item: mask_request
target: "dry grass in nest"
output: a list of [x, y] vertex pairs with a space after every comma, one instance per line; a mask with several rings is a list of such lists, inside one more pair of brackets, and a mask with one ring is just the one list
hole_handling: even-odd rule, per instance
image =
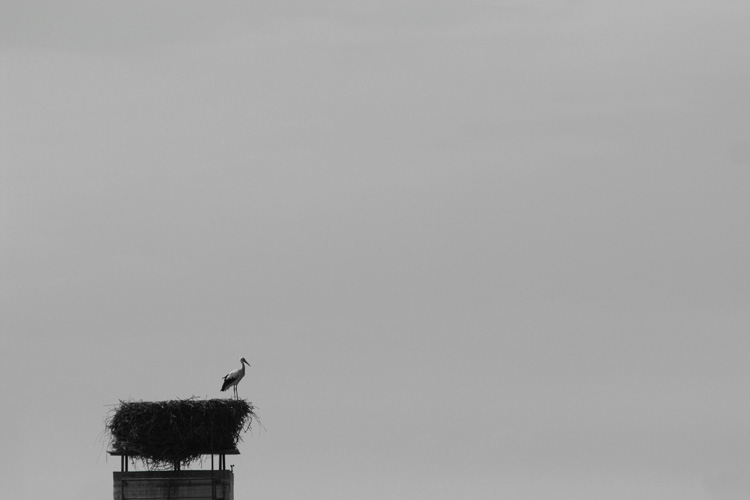
[[157, 468], [178, 465], [186, 466], [203, 455], [218, 454], [235, 449], [243, 431], [249, 430], [253, 419], [257, 419], [253, 405], [244, 400], [218, 399], [204, 400], [189, 399], [157, 402], [121, 401], [108, 417], [105, 424], [111, 439], [112, 452], [139, 458], [150, 468]]

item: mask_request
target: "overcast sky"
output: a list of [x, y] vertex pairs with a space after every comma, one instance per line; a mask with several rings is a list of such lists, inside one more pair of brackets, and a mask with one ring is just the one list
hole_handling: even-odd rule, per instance
[[0, 391], [0, 474], [8, 499], [102, 500], [110, 497], [119, 460], [107, 458], [103, 419], [117, 401], [220, 396], [221, 377], [246, 357], [252, 366], [238, 391], [257, 406], [265, 428], [245, 435], [235, 463], [235, 498], [273, 500], [589, 500], [704, 500], [750, 498], [750, 260], [750, 3], [730, 0], [460, 1], [32, 2], [10, 0], [0, 5]]

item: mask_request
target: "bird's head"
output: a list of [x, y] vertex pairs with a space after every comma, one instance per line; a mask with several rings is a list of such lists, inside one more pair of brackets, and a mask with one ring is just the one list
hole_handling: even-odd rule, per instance
[[243, 356], [243, 358], [241, 358], [241, 364], [247, 364], [249, 368], [250, 366], [250, 365], [246, 360]]

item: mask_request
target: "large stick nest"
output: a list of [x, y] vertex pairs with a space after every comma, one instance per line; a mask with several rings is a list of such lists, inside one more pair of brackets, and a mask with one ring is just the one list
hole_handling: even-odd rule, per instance
[[235, 449], [242, 432], [250, 429], [253, 418], [257, 419], [253, 405], [244, 400], [218, 399], [204, 400], [189, 399], [157, 402], [122, 401], [107, 418], [105, 424], [111, 439], [112, 452], [139, 458], [151, 469], [176, 465], [186, 466], [204, 455], [217, 454]]

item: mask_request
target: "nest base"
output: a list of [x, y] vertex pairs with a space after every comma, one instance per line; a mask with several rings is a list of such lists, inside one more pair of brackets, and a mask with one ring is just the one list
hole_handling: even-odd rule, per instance
[[253, 418], [257, 418], [252, 404], [244, 400], [216, 399], [208, 400], [188, 399], [157, 402], [129, 401], [121, 403], [107, 420], [106, 427], [111, 437], [111, 449], [110, 454], [123, 457], [132, 457], [142, 460], [150, 469], [170, 467], [177, 470], [206, 455], [222, 455], [239, 453], [236, 446], [241, 439], [241, 433], [250, 429]]

